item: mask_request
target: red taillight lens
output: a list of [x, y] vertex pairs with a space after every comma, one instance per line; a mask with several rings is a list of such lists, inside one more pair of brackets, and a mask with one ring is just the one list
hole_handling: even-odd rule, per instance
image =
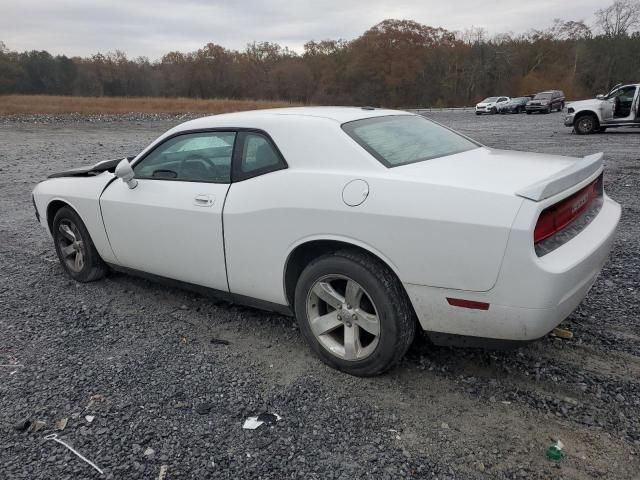
[[602, 195], [602, 175], [599, 178], [579, 191], [556, 204], [549, 207], [542, 211], [534, 230], [534, 243], [539, 242], [551, 236], [560, 231], [587, 210], [593, 201]]

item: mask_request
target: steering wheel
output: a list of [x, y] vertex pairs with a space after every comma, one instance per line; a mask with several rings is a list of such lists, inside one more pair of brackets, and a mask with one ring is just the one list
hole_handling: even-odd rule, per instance
[[[198, 154], [191, 154], [182, 161], [181, 168], [181, 175], [182, 177], [187, 169], [193, 169], [202, 180], [204, 180], [217, 177], [217, 167], [209, 161], [210, 160], [203, 156]], [[189, 167], [186, 165], [191, 164]]]

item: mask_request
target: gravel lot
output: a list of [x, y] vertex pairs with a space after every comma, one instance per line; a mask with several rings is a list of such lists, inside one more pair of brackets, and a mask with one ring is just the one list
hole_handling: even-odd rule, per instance
[[[133, 154], [184, 117], [132, 115], [121, 117], [0, 118], [0, 434], [0, 479], [96, 478], [100, 475], [62, 446], [42, 437], [54, 432], [104, 469], [104, 478], [158, 478], [162, 464], [167, 466], [166, 478], [296, 478], [317, 479], [387, 478], [490, 479], [514, 478], [615, 479], [640, 478], [640, 333], [639, 318], [640, 238], [640, 131], [621, 130], [585, 137], [570, 134], [560, 114], [476, 117], [472, 112], [442, 112], [429, 115], [491, 146], [580, 156], [604, 150], [607, 154], [606, 191], [625, 207], [612, 258], [586, 300], [564, 324], [575, 334], [571, 341], [549, 337], [513, 352], [491, 352], [433, 347], [419, 338], [403, 363], [384, 377], [365, 379], [349, 377], [325, 367], [307, 350], [293, 319], [220, 302], [117, 273], [93, 284], [76, 284], [64, 276], [47, 233], [35, 221], [30, 198], [31, 188], [50, 173], [70, 167]], [[277, 424], [251, 431], [241, 429], [245, 416], [267, 411], [283, 416]], [[559, 438], [565, 445], [566, 457], [556, 464], [546, 459], [544, 450]], [[15, 429], [25, 418], [34, 423], [26, 432]], [[63, 432], [54, 427], [60, 419], [68, 419]], [[225, 339], [229, 344], [212, 343], [212, 339]]]

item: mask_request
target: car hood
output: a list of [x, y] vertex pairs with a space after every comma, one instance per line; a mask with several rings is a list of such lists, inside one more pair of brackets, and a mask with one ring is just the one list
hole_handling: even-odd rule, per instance
[[599, 108], [604, 101], [597, 99], [588, 99], [579, 101], [571, 102], [567, 105], [576, 110], [581, 109], [592, 108]]
[[482, 103], [479, 103], [475, 106], [481, 107], [490, 106], [495, 104], [495, 102], [490, 102], [486, 103], [480, 102]]
[[518, 192], [557, 173], [575, 163], [578, 159], [564, 156], [494, 149], [483, 147], [456, 154], [397, 167], [390, 169], [394, 174], [402, 176], [411, 181], [422, 181], [426, 183], [444, 185], [467, 189], [513, 196]]

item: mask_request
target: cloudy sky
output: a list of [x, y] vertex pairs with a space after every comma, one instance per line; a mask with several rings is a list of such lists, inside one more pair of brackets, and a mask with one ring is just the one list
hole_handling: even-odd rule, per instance
[[517, 33], [533, 28], [546, 28], [556, 18], [584, 20], [592, 24], [594, 11], [611, 3], [607, 0], [417, 0], [191, 0], [176, 1], [161, 0], [3, 0], [0, 9], [0, 39], [12, 50], [47, 49], [50, 53], [82, 56], [119, 49], [124, 51], [131, 57], [146, 56], [153, 60], [170, 50], [192, 51], [212, 41], [228, 48], [241, 49], [249, 42], [266, 40], [280, 43], [300, 52], [304, 43], [311, 39], [351, 39], [357, 37], [369, 27], [386, 18], [412, 19], [431, 26], [439, 26], [452, 30], [463, 30], [471, 26], [484, 28], [491, 34], [511, 31]]

